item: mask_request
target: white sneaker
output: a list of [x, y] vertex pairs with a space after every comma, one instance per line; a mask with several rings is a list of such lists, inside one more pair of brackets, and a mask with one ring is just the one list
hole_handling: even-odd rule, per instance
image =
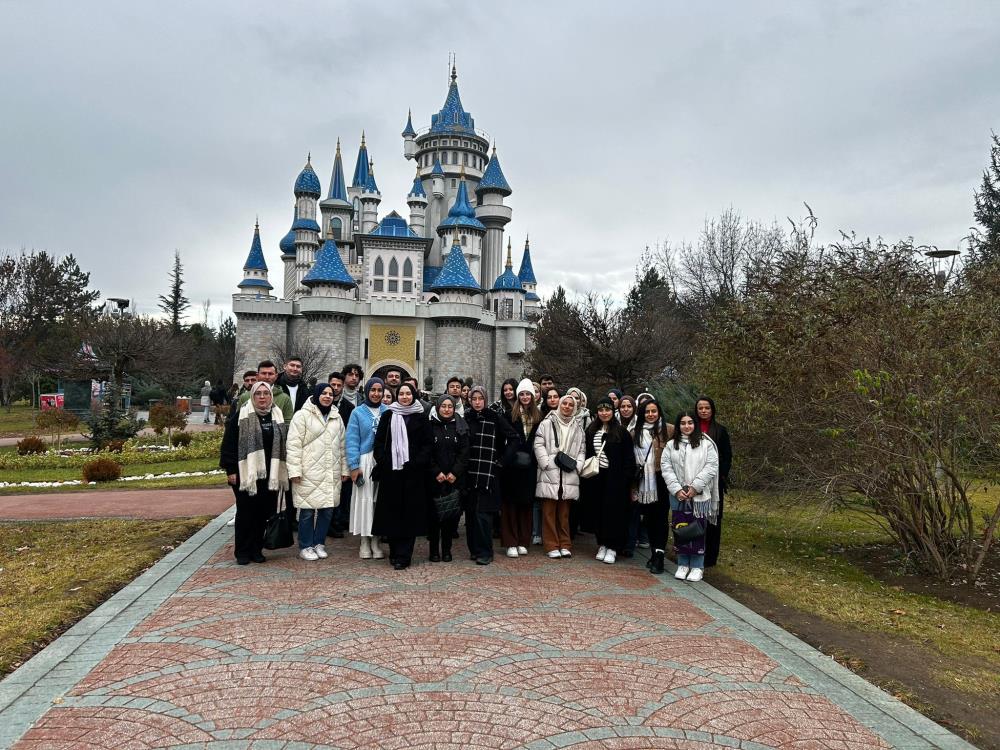
[[315, 561], [319, 559], [317, 554], [312, 547], [308, 547], [300, 550], [299, 557], [304, 560], [311, 561]]
[[518, 549], [515, 547], [508, 547], [506, 552], [506, 556], [510, 558], [518, 558]]
[[361, 541], [359, 555], [361, 559], [371, 559], [372, 557], [371, 538], [366, 536], [362, 536]]
[[602, 545], [598, 549], [596, 556], [596, 560], [603, 562], [608, 551], [606, 547]]
[[532, 537], [532, 545], [541, 545], [542, 543], [542, 537], [538, 535], [536, 535]]
[[562, 557], [561, 551], [557, 549], [551, 551], [547, 553], [547, 556], [552, 559], [558, 559]]
[[603, 562], [607, 564], [614, 564], [616, 561], [616, 551], [609, 549], [604, 557]]
[[685, 580], [689, 572], [690, 568], [686, 566], [678, 566], [674, 576], [678, 580]]
[[690, 582], [695, 582], [703, 580], [703, 568], [692, 568], [687, 575], [686, 580]]
[[572, 557], [572, 552], [569, 550], [564, 548], [560, 550], [560, 553], [563, 558], [564, 557], [568, 558]]
[[527, 555], [528, 551], [526, 547], [520, 546], [516, 548], [519, 555]]
[[371, 545], [372, 557], [375, 559], [384, 559], [384, 553], [380, 546], [377, 538], [373, 537], [371, 539]]
[[319, 559], [327, 559], [328, 555], [323, 544], [313, 546], [313, 550]]
[[228, 521], [227, 520], [226, 526], [230, 527], [234, 527], [236, 522], [235, 515], [233, 518]]

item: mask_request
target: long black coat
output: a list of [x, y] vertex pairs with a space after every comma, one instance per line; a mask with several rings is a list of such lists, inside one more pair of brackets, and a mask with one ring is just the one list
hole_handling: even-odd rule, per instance
[[729, 483], [729, 475], [732, 463], [732, 448], [729, 433], [725, 426], [718, 423], [713, 420], [710, 425], [708, 433], [717, 446], [719, 455], [719, 488], [720, 492], [717, 524], [709, 524], [706, 530], [705, 553], [705, 567], [711, 567], [716, 566], [721, 546], [721, 529], [724, 510], [725, 493]]
[[[436, 419], [429, 420], [431, 439], [429, 473], [429, 494], [431, 498], [450, 493], [453, 489], [464, 490], [469, 450], [469, 438], [468, 429], [461, 417], [456, 417], [446, 422]], [[439, 482], [435, 479], [439, 473], [456, 475], [456, 483]]]
[[[604, 454], [608, 461], [609, 466], [601, 468], [597, 476], [583, 481], [585, 485], [590, 485], [589, 494], [593, 502], [598, 503], [610, 501], [628, 506], [631, 501], [631, 488], [635, 473], [636, 463], [631, 435], [625, 431], [623, 439], [617, 442], [609, 442], [605, 440]], [[593, 444], [592, 436], [588, 435], [585, 444], [585, 457], [589, 458], [596, 455]]]
[[409, 446], [409, 461], [398, 471], [392, 470], [392, 445], [391, 413], [387, 411], [380, 420], [373, 445], [373, 456], [378, 468], [379, 482], [372, 527], [373, 534], [377, 536], [400, 537], [420, 536], [426, 533], [427, 510], [426, 477], [430, 460], [431, 435], [428, 420], [425, 414], [404, 415]]
[[[533, 448], [535, 438], [540, 422], [534, 425], [526, 438], [522, 421], [519, 417], [512, 424], [515, 435], [511, 440], [505, 453], [505, 464], [501, 472], [501, 494], [504, 501], [525, 506], [534, 502], [537, 482], [537, 462]], [[530, 466], [519, 468], [514, 465], [516, 454], [522, 452], [530, 456]]]
[[480, 413], [468, 408], [465, 414], [465, 420], [469, 428], [469, 459], [466, 486], [467, 492], [478, 491], [478, 511], [483, 512], [495, 512], [500, 510], [499, 495], [494, 488], [498, 479], [497, 475], [500, 468], [506, 461], [508, 449], [513, 447], [513, 441], [517, 439], [514, 429], [506, 418], [485, 407]]

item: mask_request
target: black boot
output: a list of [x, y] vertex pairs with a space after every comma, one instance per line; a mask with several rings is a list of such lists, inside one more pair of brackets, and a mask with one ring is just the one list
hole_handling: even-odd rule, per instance
[[651, 559], [651, 572], [658, 575], [664, 573], [664, 551], [656, 550]]

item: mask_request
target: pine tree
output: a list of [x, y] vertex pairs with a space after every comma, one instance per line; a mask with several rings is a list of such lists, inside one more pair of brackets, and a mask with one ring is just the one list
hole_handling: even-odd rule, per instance
[[981, 229], [975, 232], [973, 239], [973, 262], [984, 263], [1000, 260], [1000, 137], [993, 132], [990, 156], [990, 164], [984, 172], [980, 190], [976, 191], [974, 216]]
[[175, 255], [173, 268], [169, 275], [170, 283], [170, 292], [166, 295], [159, 295], [159, 308], [169, 316], [171, 327], [175, 334], [182, 330], [182, 320], [186, 309], [190, 306], [190, 302], [183, 294], [183, 269], [180, 258], [179, 251], [175, 250]]

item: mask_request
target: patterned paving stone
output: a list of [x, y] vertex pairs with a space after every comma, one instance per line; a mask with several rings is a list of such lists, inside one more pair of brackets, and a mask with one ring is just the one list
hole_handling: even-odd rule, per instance
[[379, 592], [333, 601], [322, 607], [331, 611], [369, 613], [391, 619], [403, 625], [421, 626], [434, 625], [475, 612], [504, 611], [509, 605], [509, 599], [498, 596], [486, 596], [469, 592], [429, 591], [406, 591], [402, 592]]
[[[685, 634], [677, 634], [666, 636], [654, 636], [633, 639], [613, 646], [609, 649], [612, 653], [647, 657], [660, 660], [681, 661], [689, 665], [743, 682], [759, 682], [778, 668], [778, 664], [751, 645], [734, 638], [719, 637]], [[801, 681], [787, 684], [802, 685]]]
[[574, 608], [614, 615], [626, 615], [637, 619], [662, 625], [678, 630], [693, 630], [712, 622], [712, 618], [689, 601], [680, 597], [621, 594], [602, 594], [576, 597], [572, 605]]
[[471, 618], [463, 621], [462, 627], [513, 635], [558, 648], [570, 650], [591, 650], [594, 645], [610, 638], [630, 635], [646, 631], [647, 627], [625, 620], [615, 620], [599, 615], [592, 615], [569, 612], [513, 612], [505, 614]]
[[33, 727], [17, 745], [18, 750], [83, 750], [116, 748], [122, 750], [144, 750], [148, 748], [165, 748], [185, 743], [198, 743], [212, 740], [210, 734], [180, 719], [157, 713], [134, 709], [100, 707], [96, 708], [68, 707], [52, 709]]
[[232, 614], [244, 614], [251, 610], [255, 610], [265, 614], [273, 605], [261, 599], [252, 604], [245, 601], [210, 594], [205, 596], [176, 596], [169, 599], [154, 613], [133, 630], [132, 636], [144, 635], [162, 630], [166, 631], [175, 630], [180, 626], [193, 621], [199, 621], [207, 617], [216, 617]]
[[126, 643], [117, 645], [103, 662], [88, 674], [71, 693], [75, 695], [82, 695], [136, 676], [209, 659], [219, 659], [228, 656], [225, 652], [210, 647], [176, 643]]
[[309, 612], [297, 614], [269, 614], [247, 613], [243, 616], [227, 618], [172, 631], [172, 636], [211, 640], [239, 647], [256, 654], [279, 654], [329, 637], [333, 634], [355, 632], [386, 627], [376, 622], [359, 618], [340, 616], [330, 613]]
[[824, 697], [795, 693], [744, 691], [738, 692], [726, 691], [683, 698], [667, 705], [650, 715], [644, 723], [648, 726], [660, 726], [717, 733], [778, 748], [815, 748], [819, 750], [871, 750], [891, 747]]
[[417, 683], [439, 682], [449, 679], [457, 673], [483, 663], [491, 664], [504, 657], [531, 652], [532, 648], [494, 637], [446, 632], [433, 632], [419, 633], [394, 631], [381, 634], [355, 637], [309, 650], [309, 654], [352, 659], [363, 658], [369, 664], [385, 666]]
[[657, 737], [615, 737], [606, 739], [592, 740], [587, 740], [564, 746], [569, 750], [717, 750], [722, 746], [714, 742], [707, 742], [695, 740]]

